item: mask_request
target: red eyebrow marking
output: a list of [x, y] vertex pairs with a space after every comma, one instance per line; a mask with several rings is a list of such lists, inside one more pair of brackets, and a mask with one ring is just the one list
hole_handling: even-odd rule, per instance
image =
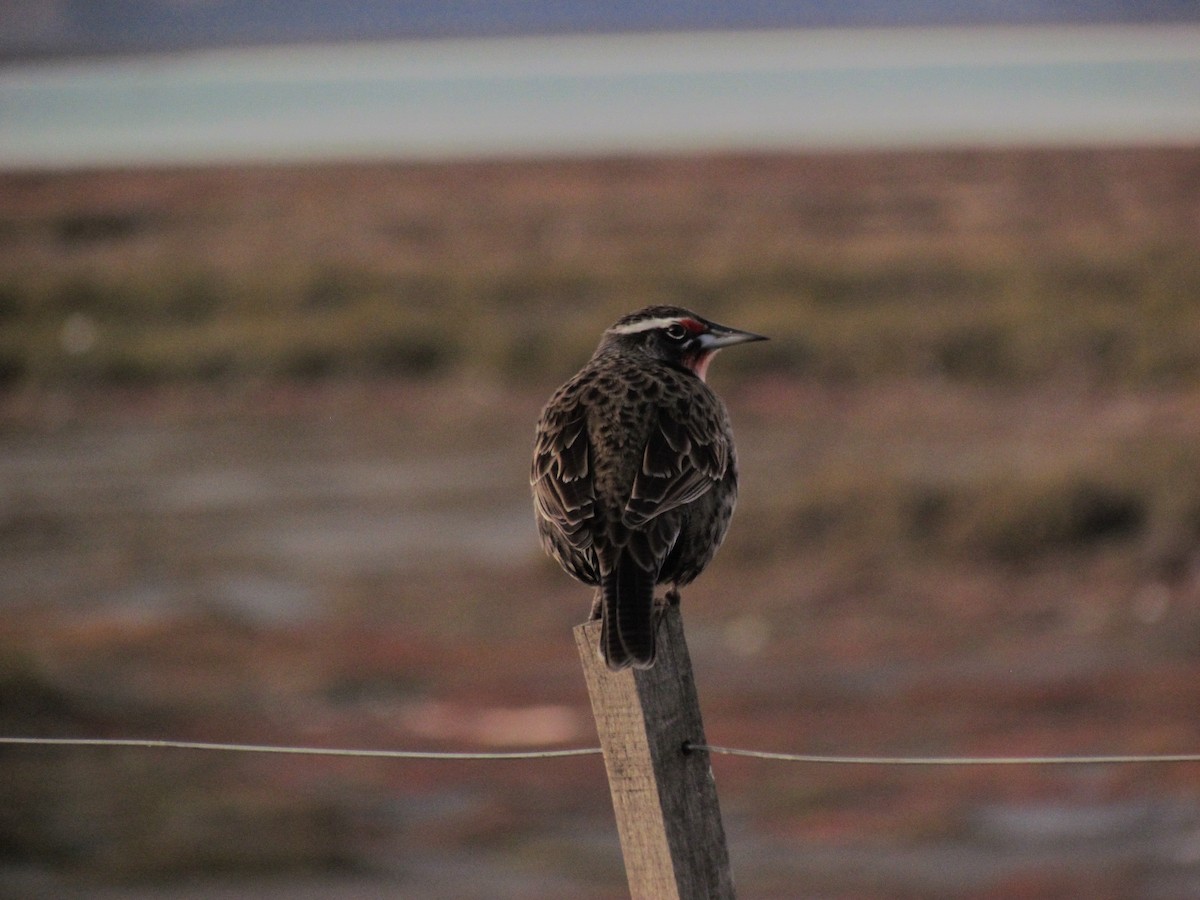
[[680, 318], [679, 323], [693, 333], [700, 333], [706, 330], [706, 328], [702, 323], [690, 318]]

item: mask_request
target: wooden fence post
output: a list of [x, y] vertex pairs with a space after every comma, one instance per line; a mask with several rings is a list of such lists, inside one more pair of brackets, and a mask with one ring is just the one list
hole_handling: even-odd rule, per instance
[[598, 651], [600, 622], [589, 622], [575, 628], [576, 641], [582, 662], [607, 771], [632, 900], [731, 900], [735, 897], [723, 826], [707, 750], [684, 751], [684, 743], [706, 743], [691, 665], [678, 608], [668, 608], [659, 629], [656, 663], [648, 670], [609, 671]]

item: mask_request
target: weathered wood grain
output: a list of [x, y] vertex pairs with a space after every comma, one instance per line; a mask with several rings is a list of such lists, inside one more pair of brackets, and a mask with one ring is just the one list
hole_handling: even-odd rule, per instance
[[599, 622], [589, 622], [574, 629], [605, 761], [632, 900], [699, 900], [703, 897], [724, 900], [735, 896], [722, 822], [708, 754], [703, 751], [684, 752], [684, 742], [706, 742], [691, 665], [678, 608], [669, 608], [659, 628], [657, 661], [651, 669], [609, 672], [598, 650]]

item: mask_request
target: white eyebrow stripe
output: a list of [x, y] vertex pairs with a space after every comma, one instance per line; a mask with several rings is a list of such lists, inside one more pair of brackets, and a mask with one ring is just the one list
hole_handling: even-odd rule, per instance
[[681, 317], [661, 317], [637, 321], [623, 325], [612, 326], [609, 330], [610, 334], [631, 334], [653, 329], [664, 328], [674, 324], [678, 324], [682, 321]]

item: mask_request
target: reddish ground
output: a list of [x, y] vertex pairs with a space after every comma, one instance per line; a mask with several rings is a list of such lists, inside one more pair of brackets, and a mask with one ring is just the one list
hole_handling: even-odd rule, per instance
[[[581, 360], [549, 357], [517, 379], [466, 367], [426, 377], [245, 378], [139, 384], [32, 378], [10, 386], [0, 413], [0, 734], [155, 738], [399, 749], [501, 749], [594, 745], [595, 737], [571, 633], [591, 598], [540, 555], [525, 479], [532, 424], [542, 399]], [[743, 495], [726, 548], [684, 599], [684, 616], [709, 738], [715, 744], [808, 754], [925, 756], [1200, 752], [1200, 380], [1186, 368], [1164, 378], [1133, 368], [1105, 374], [1046, 364], [1049, 343], [1020, 371], [881, 368], [839, 373], [778, 351], [766, 367], [722, 355], [711, 375], [732, 411], [743, 469]], [[516, 762], [385, 761], [130, 750], [0, 748], [0, 893], [11, 896], [166, 897], [623, 897], [625, 882], [600, 758]], [[1122, 898], [1200, 896], [1200, 764], [976, 768], [807, 765], [718, 757], [713, 761], [740, 897]], [[1084, 246], [1084, 235], [1164, 234], [1196, 210], [1195, 152], [1082, 154], [822, 158], [468, 168], [497, 209], [518, 208], [536, 172], [551, 172], [567, 203], [603, 204], [605, 182], [619, 194], [663, 171], [655, 215], [701, 209], [706, 183], [718, 198], [747, 183], [746, 217], [771, 207], [768, 174], [824, 198], [827, 247], [862, 255], [873, 232], [894, 245], [925, 209], [941, 249], [993, 247], [997, 232], [970, 228], [1014, 195], [987, 185], [1086, 182], [1095, 175], [1127, 206], [1099, 208], [1048, 192], [1027, 230]], [[811, 297], [791, 309], [774, 296], [733, 307], [739, 326], [768, 331], [783, 348], [800, 346]], [[22, 183], [42, 199], [21, 213], [104, 201], [115, 183], [97, 174]], [[234, 184], [263, 174], [142, 173], [144, 192]], [[137, 235], [65, 254], [119, 267], [147, 249]], [[271, 175], [320, 195], [335, 179], [320, 169]], [[402, 171], [413, 197], [453, 190], [450, 169], [428, 183]], [[894, 168], [959, 188], [925, 194]], [[1051, 211], [1075, 209], [1070, 227], [1052, 228]], [[572, 300], [572, 323], [601, 315]], [[10, 281], [34, 277], [8, 257]], [[1140, 328], [1156, 314], [1132, 300]], [[877, 213], [905, 208], [907, 219], [884, 222]], [[951, 197], [960, 219], [934, 214]]]

